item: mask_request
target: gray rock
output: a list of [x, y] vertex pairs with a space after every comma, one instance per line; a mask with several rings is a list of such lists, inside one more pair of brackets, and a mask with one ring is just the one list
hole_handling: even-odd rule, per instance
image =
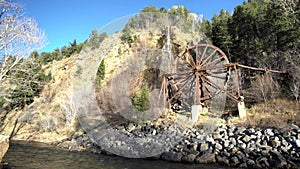
[[246, 163], [247, 163], [248, 166], [254, 166], [255, 165], [255, 161], [251, 159], [247, 159]]
[[258, 138], [256, 135], [250, 135], [250, 137], [253, 141], [254, 140]]
[[229, 137], [233, 137], [234, 135], [235, 134], [231, 131], [229, 131], [228, 134]]
[[238, 166], [236, 165], [240, 164], [240, 162], [238, 158], [239, 157], [233, 156], [234, 157], [230, 158], [230, 165], [233, 166]]
[[195, 151], [197, 151], [198, 145], [195, 143], [193, 143], [190, 148]]
[[300, 147], [300, 140], [298, 138], [295, 142], [296, 145], [299, 149]]
[[208, 150], [209, 148], [209, 144], [207, 143], [202, 143], [200, 146], [200, 152], [204, 152]]
[[238, 153], [238, 149], [239, 148], [235, 147], [231, 149], [231, 151], [234, 155], [237, 151]]
[[195, 158], [196, 160], [196, 155], [192, 154], [188, 154], [188, 155], [182, 157], [182, 161], [185, 162], [191, 163], [194, 162]]
[[287, 148], [282, 146], [281, 148], [280, 146], [281, 151], [285, 153], [288, 153], [288, 149]]
[[274, 134], [272, 130], [273, 129], [266, 129], [265, 132], [266, 135], [269, 136], [274, 136]]
[[286, 147], [290, 145], [289, 144], [284, 138], [282, 141], [282, 145]]
[[229, 141], [232, 143], [230, 144], [237, 145], [237, 143], [235, 139], [236, 138], [231, 138], [233, 137], [229, 138]]
[[254, 128], [251, 128], [247, 129], [247, 130], [249, 134], [254, 134], [255, 133], [255, 129]]
[[235, 155], [240, 159], [245, 159], [246, 157], [246, 155], [241, 151], [237, 151]]
[[134, 124], [133, 123], [129, 123], [127, 127], [127, 131], [130, 132], [134, 130], [135, 128]]
[[215, 154], [213, 153], [206, 153], [204, 154], [199, 157], [197, 157], [195, 161], [198, 163], [206, 164], [215, 163], [216, 163], [216, 161]]
[[270, 155], [272, 155], [273, 159], [272, 157], [269, 161], [270, 166], [273, 167], [283, 168], [284, 167], [287, 165], [287, 161], [286, 160], [278, 151], [272, 150], [270, 151]]
[[290, 131], [284, 131], [282, 134], [283, 137], [286, 138], [290, 137], [291, 133], [290, 135]]
[[240, 163], [239, 168], [248, 168], [247, 163], [245, 162], [241, 164]]
[[242, 140], [244, 143], [248, 143], [251, 139], [251, 137], [247, 135], [245, 135], [242, 139]]
[[262, 167], [259, 168], [263, 167], [261, 168], [269, 168], [270, 166], [268, 162], [268, 159], [265, 157], [261, 157], [263, 158], [259, 158], [256, 160], [256, 164]]
[[211, 142], [209, 143], [215, 144], [215, 142], [213, 138], [208, 135], [207, 137], [206, 135], [206, 142]]
[[222, 151], [222, 154], [228, 157], [232, 156], [231, 155], [227, 150], [223, 150], [225, 151]]
[[216, 155], [216, 161], [221, 164], [225, 164], [225, 165], [229, 166], [230, 164], [229, 160], [225, 157], [219, 156], [221, 155]]
[[239, 146], [239, 148], [244, 149], [246, 149], [247, 145], [244, 143], [240, 143]]
[[256, 131], [255, 134], [257, 137], [257, 138], [261, 138], [262, 134], [262, 132], [260, 131]]
[[222, 136], [218, 133], [213, 133], [212, 136], [214, 140], [218, 140], [222, 138]]
[[261, 153], [262, 156], [267, 157], [269, 156], [269, 151], [265, 150], [262, 150]]
[[272, 147], [277, 147], [281, 145], [281, 142], [278, 140], [271, 140], [270, 143]]
[[299, 130], [300, 129], [297, 125], [293, 124], [292, 123], [291, 127], [296, 130]]
[[181, 162], [182, 157], [183, 157], [182, 153], [166, 152], [168, 153], [163, 153], [162, 155], [162, 159], [167, 161], [180, 162]]
[[242, 127], [237, 127], [236, 134], [238, 134], [243, 133], [246, 129], [247, 128], [240, 126]]
[[223, 148], [221, 144], [217, 143], [216, 142], [215, 147], [217, 150], [222, 150]]
[[229, 140], [225, 140], [223, 146], [224, 144], [225, 149], [227, 147], [229, 147], [230, 141]]

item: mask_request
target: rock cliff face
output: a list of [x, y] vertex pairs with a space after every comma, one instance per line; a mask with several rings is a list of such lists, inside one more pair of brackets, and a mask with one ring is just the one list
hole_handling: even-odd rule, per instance
[[1, 135], [0, 136], [0, 164], [2, 160], [2, 159], [6, 153], [9, 147], [9, 138], [7, 136]]
[[49, 64], [49, 69], [46, 71], [50, 71], [52, 75], [52, 80], [47, 84], [45, 86], [39, 97], [35, 98], [34, 102], [30, 105], [26, 107], [20, 112], [20, 116], [17, 120], [18, 125], [16, 126], [17, 128], [13, 134], [12, 139], [20, 140], [33, 141], [52, 143], [64, 140], [73, 135], [73, 134], [80, 129], [76, 128], [75, 115], [72, 111], [72, 105], [70, 101], [71, 87], [72, 79], [74, 72], [74, 68], [77, 55], [60, 61], [55, 61]]
[[[81, 53], [59, 61], [55, 61], [46, 66], [46, 71], [51, 72], [52, 80], [46, 85], [38, 98], [35, 98], [34, 102], [19, 112], [9, 112], [5, 119], [6, 123], [1, 126], [1, 133], [11, 137], [13, 140], [37, 141], [52, 144], [68, 143], [78, 137], [83, 135], [84, 133], [76, 117], [74, 95], [74, 77], [81, 75], [86, 77], [84, 81], [94, 83], [97, 67], [101, 64], [93, 59], [100, 56], [105, 58], [105, 76], [101, 83], [102, 90], [97, 94], [98, 101], [104, 108], [109, 109], [109, 94], [111, 90], [107, 87], [111, 82], [112, 77], [121, 69], [123, 65], [130, 65], [133, 59], [138, 57], [142, 54], [147, 56], [150, 63], [154, 58], [160, 56], [167, 52], [166, 50], [172, 50], [172, 53], [177, 53], [183, 49], [189, 43], [197, 43], [205, 37], [201, 34], [195, 34], [185, 33], [173, 25], [172, 27], [160, 29], [142, 30], [137, 30], [132, 34], [137, 37], [136, 41], [130, 44], [121, 40], [122, 33], [116, 33], [107, 39], [114, 39], [114, 45], [110, 44], [108, 40], [104, 40], [100, 47], [92, 50], [88, 48], [83, 49]], [[88, 57], [91, 59], [83, 63], [81, 63], [82, 57]], [[86, 100], [84, 98], [80, 98], [82, 103]], [[166, 49], [167, 43], [172, 46]], [[80, 150], [83, 148], [77, 148]]]

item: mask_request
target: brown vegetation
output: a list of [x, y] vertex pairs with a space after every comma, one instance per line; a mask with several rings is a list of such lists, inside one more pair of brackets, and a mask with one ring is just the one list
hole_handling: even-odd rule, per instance
[[244, 126], [247, 127], [269, 127], [283, 129], [288, 127], [294, 124], [298, 126], [300, 125], [300, 119], [299, 106], [296, 101], [294, 101], [283, 99], [275, 99], [266, 102], [255, 105], [247, 110], [247, 119], [243, 120], [240, 119], [236, 117], [230, 118], [229, 121], [231, 123]]

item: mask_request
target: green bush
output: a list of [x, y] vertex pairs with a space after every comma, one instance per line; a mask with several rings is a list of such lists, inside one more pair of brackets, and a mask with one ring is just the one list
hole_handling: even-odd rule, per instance
[[134, 106], [136, 110], [140, 111], [144, 111], [148, 110], [150, 105], [149, 101], [149, 97], [150, 93], [148, 85], [144, 85], [142, 88], [137, 91], [135, 96], [132, 99], [132, 103]]
[[96, 78], [96, 86], [99, 86], [101, 81], [105, 76], [105, 64], [104, 59], [103, 59], [100, 64], [97, 71]]

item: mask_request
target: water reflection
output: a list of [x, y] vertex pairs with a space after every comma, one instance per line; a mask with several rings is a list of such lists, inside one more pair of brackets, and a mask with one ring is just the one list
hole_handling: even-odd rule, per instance
[[9, 163], [9, 166], [13, 169], [55, 169], [57, 168], [62, 169], [78, 169], [76, 168], [85, 169], [163, 169], [194, 169], [198, 168], [209, 169], [224, 169], [227, 167], [210, 165], [190, 164], [174, 163], [157, 160], [135, 159], [128, 159], [120, 157], [111, 156], [95, 154], [87, 152], [71, 152], [47, 145], [38, 143], [22, 142], [12, 142], [8, 151], [3, 160], [5, 162]]

